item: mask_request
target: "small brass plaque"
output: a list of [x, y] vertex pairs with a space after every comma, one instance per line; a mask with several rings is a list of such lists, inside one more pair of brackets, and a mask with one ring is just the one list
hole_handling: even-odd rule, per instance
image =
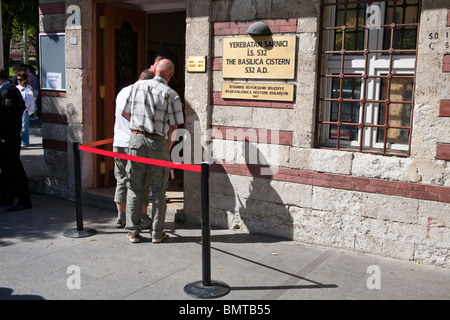
[[267, 100], [280, 101], [290, 101], [290, 102], [294, 100], [294, 84], [261, 83], [236, 83], [224, 82], [222, 85], [222, 98], [235, 99]]
[[187, 72], [206, 72], [206, 56], [190, 56], [192, 57], [187, 57]]

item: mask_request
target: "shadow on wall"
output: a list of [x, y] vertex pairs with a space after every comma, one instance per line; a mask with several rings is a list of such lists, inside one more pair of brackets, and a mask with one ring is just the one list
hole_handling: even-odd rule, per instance
[[[219, 164], [214, 164], [212, 170], [210, 186], [211, 186], [210, 210], [211, 214], [211, 221], [213, 225], [225, 228], [236, 229], [240, 229], [246, 232], [269, 235], [286, 239], [293, 239], [293, 235], [294, 221], [288, 209], [275, 189], [271, 186], [272, 175], [262, 174], [271, 169], [266, 165], [267, 161], [254, 143], [244, 142], [242, 145], [242, 154], [245, 155], [245, 162], [248, 176], [231, 175], [227, 174], [223, 165]], [[258, 155], [258, 164], [250, 164], [249, 157], [256, 154]]]
[[[294, 231], [294, 222], [288, 208], [272, 185], [272, 177], [267, 161], [257, 144], [246, 141], [236, 141], [242, 145], [242, 149], [238, 148], [234, 150], [239, 155], [241, 165], [246, 171], [246, 176], [241, 175], [227, 174], [226, 166], [215, 161], [211, 166], [210, 183], [210, 217], [212, 226], [228, 229], [239, 229], [245, 232], [267, 235], [292, 240]], [[201, 223], [201, 191], [200, 174], [184, 171], [185, 211], [188, 221], [192, 223]], [[190, 140], [184, 141], [186, 150], [186, 144], [191, 146], [190, 156], [185, 154], [186, 158], [190, 158], [190, 163], [199, 163], [195, 158], [196, 145], [201, 151], [202, 155], [205, 150], [201, 143], [202, 130], [199, 126], [200, 118], [196, 111], [192, 108], [187, 100], [185, 106], [185, 127], [190, 136]], [[212, 119], [204, 119], [208, 124]], [[230, 152], [230, 148], [225, 151]]]

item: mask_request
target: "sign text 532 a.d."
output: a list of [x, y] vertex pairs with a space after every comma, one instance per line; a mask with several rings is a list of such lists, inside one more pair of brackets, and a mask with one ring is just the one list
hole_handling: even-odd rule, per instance
[[229, 38], [223, 39], [223, 78], [244, 78], [267, 79], [295, 79], [295, 62], [296, 36], [258, 36], [260, 37]]

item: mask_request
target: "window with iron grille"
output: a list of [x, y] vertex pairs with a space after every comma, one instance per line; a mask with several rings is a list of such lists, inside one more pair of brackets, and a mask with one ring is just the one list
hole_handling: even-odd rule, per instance
[[321, 147], [389, 155], [408, 156], [410, 152], [410, 142], [411, 138], [417, 44], [419, 28], [420, 0], [363, 1], [325, 0], [322, 4], [322, 15], [320, 59], [320, 86], [318, 94], [318, 113], [317, 144]]

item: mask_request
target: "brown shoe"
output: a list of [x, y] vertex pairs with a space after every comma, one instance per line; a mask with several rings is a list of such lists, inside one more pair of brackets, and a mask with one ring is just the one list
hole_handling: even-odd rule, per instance
[[168, 238], [168, 236], [164, 231], [163, 234], [161, 237], [162, 238], [156, 239], [152, 239], [152, 243], [159, 243], [163, 241], [164, 239]]
[[134, 236], [134, 235], [129, 232], [127, 235], [128, 240], [133, 243], [137, 243], [140, 242], [140, 238], [139, 235]]

